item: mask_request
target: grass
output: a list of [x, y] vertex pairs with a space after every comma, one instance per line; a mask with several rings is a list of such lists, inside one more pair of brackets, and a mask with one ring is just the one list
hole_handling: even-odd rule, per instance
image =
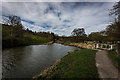
[[115, 50], [112, 50], [108, 52], [108, 56], [112, 59], [113, 62], [118, 68], [120, 71], [120, 58], [118, 58], [117, 53], [116, 54]]
[[25, 32], [24, 37], [31, 40], [29, 40], [30, 42], [28, 43], [32, 44], [36, 44], [47, 43], [48, 41], [48, 39], [43, 37], [38, 36], [26, 33]]
[[62, 43], [66, 45], [72, 43], [68, 41], [66, 42]]
[[36, 78], [35, 79], [37, 80], [41, 78], [98, 78], [98, 74], [97, 69], [95, 63], [95, 55], [96, 51], [95, 50], [85, 49], [82, 49], [72, 52], [65, 56], [58, 62], [45, 70], [39, 75], [34, 77]]

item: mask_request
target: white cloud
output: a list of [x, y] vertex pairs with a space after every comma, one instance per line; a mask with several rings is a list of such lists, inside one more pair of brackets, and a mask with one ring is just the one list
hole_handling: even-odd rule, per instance
[[[71, 35], [72, 30], [76, 28], [85, 28], [87, 34], [88, 33], [95, 31], [99, 31], [105, 29], [106, 25], [107, 24], [109, 23], [111, 19], [108, 14], [114, 3], [65, 3], [57, 2], [59, 3], [53, 2], [36, 2], [38, 3], [30, 2], [32, 3], [26, 2], [20, 2], [22, 3], [16, 2], [4, 2], [2, 6], [2, 11], [3, 15], [15, 15], [20, 16], [23, 21], [22, 22], [26, 29], [27, 28], [28, 28], [34, 31], [51, 31], [59, 35]], [[43, 27], [41, 26], [45, 25], [52, 26], [50, 27]], [[33, 22], [35, 24], [31, 24], [29, 21]], [[63, 21], [67, 20], [70, 22], [65, 22]], [[29, 22], [24, 22], [27, 21]]]

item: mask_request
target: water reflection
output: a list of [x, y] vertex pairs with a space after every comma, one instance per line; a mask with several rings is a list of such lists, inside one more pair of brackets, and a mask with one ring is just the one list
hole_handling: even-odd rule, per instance
[[3, 78], [30, 78], [35, 75], [38, 74], [47, 67], [54, 63], [57, 59], [59, 59], [64, 56], [70, 51], [72, 50], [79, 49], [79, 48], [71, 46], [66, 46], [59, 44], [53, 43], [55, 44], [45, 45], [34, 45], [22, 47], [15, 48], [9, 49], [4, 50], [3, 53]]

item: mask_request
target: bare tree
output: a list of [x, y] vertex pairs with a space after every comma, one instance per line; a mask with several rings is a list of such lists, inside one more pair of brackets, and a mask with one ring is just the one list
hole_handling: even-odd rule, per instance
[[85, 33], [85, 32], [84, 28], [77, 28], [79, 29], [74, 29], [71, 34], [72, 34], [73, 38], [74, 37], [73, 41], [76, 42], [85, 41], [87, 36]]
[[79, 29], [75, 29], [72, 31], [72, 35], [75, 36], [86, 36], [84, 28], [77, 28]]
[[120, 1], [116, 3], [115, 4], [113, 7], [113, 9], [111, 9], [110, 15], [116, 15], [117, 17], [117, 21], [120, 22]]
[[52, 31], [51, 33], [53, 38], [53, 43], [55, 43], [55, 35]]
[[[118, 2], [114, 5], [112, 11], [111, 9], [110, 15], [116, 15], [117, 18], [115, 18], [115, 22], [108, 26], [107, 29], [108, 34], [110, 35], [114, 38], [119, 38], [119, 42], [120, 40], [120, 1]], [[118, 43], [118, 48], [117, 48], [119, 59], [120, 57], [120, 43]]]
[[10, 25], [15, 26], [21, 26], [21, 20], [19, 16], [9, 16], [9, 21]]
[[20, 17], [19, 16], [11, 15], [12, 16], [3, 17], [3, 23], [7, 25], [16, 26], [22, 26]]
[[4, 24], [9, 25], [11, 30], [10, 31], [11, 39], [13, 36], [13, 35], [17, 37], [19, 37], [23, 35], [22, 30], [23, 32], [22, 28], [23, 28], [21, 21], [21, 18], [18, 16], [13, 15], [11, 16], [5, 17], [3, 18]]

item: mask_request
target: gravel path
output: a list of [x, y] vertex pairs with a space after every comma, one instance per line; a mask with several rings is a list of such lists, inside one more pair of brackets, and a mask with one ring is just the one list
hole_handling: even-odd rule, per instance
[[[113, 65], [111, 61], [107, 55], [107, 51], [105, 50], [99, 50], [96, 54], [96, 65], [98, 69], [99, 77], [101, 78], [105, 78], [103, 79], [108, 78], [116, 78], [118, 80], [118, 76], [119, 74], [120, 75], [117, 68]], [[120, 76], [119, 76], [119, 80], [120, 80]]]

